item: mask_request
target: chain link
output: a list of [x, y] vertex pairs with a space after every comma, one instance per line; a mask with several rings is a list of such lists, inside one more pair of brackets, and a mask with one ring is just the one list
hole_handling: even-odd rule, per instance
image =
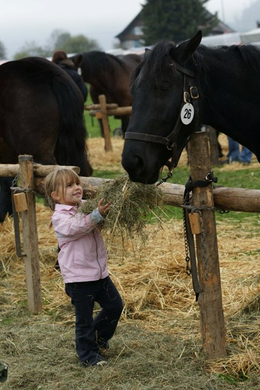
[[186, 269], [186, 273], [189, 275], [191, 275], [191, 271], [190, 258], [188, 242], [187, 227], [186, 214], [185, 216], [186, 211], [184, 207], [182, 210], [183, 216], [183, 222], [184, 240], [185, 253]]
[[19, 176], [18, 173], [14, 178], [12, 182], [12, 187], [16, 187], [17, 185], [18, 180]]

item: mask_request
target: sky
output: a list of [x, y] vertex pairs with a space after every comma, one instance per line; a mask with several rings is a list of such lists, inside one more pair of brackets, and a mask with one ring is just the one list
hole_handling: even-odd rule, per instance
[[[7, 55], [7, 59], [12, 59], [15, 53], [21, 50], [23, 46], [27, 43], [35, 42], [38, 46], [47, 46], [48, 42], [53, 31], [57, 30], [69, 32], [73, 36], [82, 34], [89, 39], [95, 39], [99, 44], [102, 50], [106, 50], [113, 49], [114, 44], [118, 42], [114, 37], [122, 31], [135, 17], [141, 10], [146, 0], [72, 0], [68, 1], [64, 0], [1, 0], [0, 25], [0, 40], [5, 46]], [[217, 11], [220, 19], [227, 23], [240, 16], [242, 10], [253, 4], [257, 0], [209, 0], [206, 4], [206, 8], [213, 13]]]

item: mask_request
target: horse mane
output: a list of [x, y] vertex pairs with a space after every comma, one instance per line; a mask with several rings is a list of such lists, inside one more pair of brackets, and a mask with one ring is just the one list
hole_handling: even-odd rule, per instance
[[251, 70], [253, 69], [259, 72], [260, 66], [260, 50], [256, 47], [252, 45], [235, 45], [227, 46], [211, 47], [207, 47], [201, 44], [196, 52], [194, 56], [198, 55], [198, 60], [202, 56], [204, 59], [206, 54], [210, 52], [210, 56], [207, 56], [207, 64], [204, 63], [203, 66], [211, 67], [211, 66], [218, 58], [221, 62], [223, 58], [225, 62], [225, 68], [231, 68], [234, 66], [234, 62], [238, 61], [246, 66], [249, 66]]
[[126, 69], [125, 65], [121, 59], [111, 54], [106, 53], [101, 51], [89, 51], [91, 52], [86, 52], [82, 53], [84, 64], [85, 70], [86, 68], [86, 73], [91, 74], [91, 77], [99, 79], [101, 70], [105, 72], [113, 72], [113, 68], [112, 64], [117, 63], [122, 69], [126, 70]]
[[[208, 47], [201, 44], [189, 61], [191, 68], [194, 68], [194, 60], [200, 70], [204, 69], [204, 73], [216, 68], [216, 60], [224, 64], [220, 69], [232, 70], [238, 62], [243, 66], [255, 71], [259, 72], [260, 68], [260, 50], [256, 47], [252, 45], [234, 45], [230, 46]], [[158, 82], [160, 80], [166, 75], [171, 76], [170, 71], [168, 73], [169, 65], [172, 61], [171, 52], [176, 46], [172, 41], [161, 41], [155, 45], [153, 49], [146, 52], [143, 60], [138, 66], [132, 76], [132, 81], [137, 77], [142, 69], [142, 78], [144, 78], [148, 75]]]
[[[256, 47], [252, 45], [235, 45], [229, 46], [209, 47], [201, 44], [196, 51], [194, 55], [195, 58], [199, 59], [210, 53], [210, 56], [207, 56], [207, 64], [203, 60], [201, 66], [204, 68], [212, 68], [213, 63], [219, 58], [220, 62], [223, 58], [225, 62], [225, 67], [232, 67], [235, 61], [240, 60], [247, 66], [249, 66], [258, 72], [260, 68], [260, 50]], [[146, 74], [158, 79], [165, 75], [165, 72], [172, 60], [171, 56], [171, 52], [176, 46], [172, 41], [163, 41], [156, 44], [152, 50], [147, 50], [143, 60], [137, 67], [133, 77], [136, 78], [142, 69], [144, 78]]]

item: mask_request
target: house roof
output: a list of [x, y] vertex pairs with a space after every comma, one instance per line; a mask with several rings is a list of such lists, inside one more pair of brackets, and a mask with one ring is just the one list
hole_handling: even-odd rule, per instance
[[[142, 26], [142, 18], [141, 13], [142, 15], [142, 9], [137, 15], [125, 28], [122, 32], [118, 34], [115, 38], [117, 38], [121, 41], [125, 39], [126, 35], [128, 40], [129, 39], [138, 38], [139, 36], [131, 33], [132, 28], [136, 26]], [[224, 33], [228, 33], [237, 32], [223, 22], [221, 20], [216, 27], [215, 26], [212, 32], [212, 35]], [[211, 15], [211, 13], [210, 12], [206, 10], [207, 13]]]
[[143, 11], [140, 11], [138, 15], [127, 25], [123, 31], [116, 36], [116, 38], [120, 39], [126, 35], [127, 34], [128, 34], [130, 30], [134, 27], [138, 25], [139, 27], [142, 23], [140, 22], [142, 21], [141, 16], [141, 12]]

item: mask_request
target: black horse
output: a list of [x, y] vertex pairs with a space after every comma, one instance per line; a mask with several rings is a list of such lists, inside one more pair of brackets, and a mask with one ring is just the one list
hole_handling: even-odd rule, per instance
[[260, 102], [260, 51], [252, 45], [211, 48], [200, 45], [202, 35], [199, 31], [195, 36], [176, 47], [172, 42], [161, 42], [145, 54], [143, 61], [137, 69], [132, 87], [133, 99], [133, 105], [131, 119], [125, 137], [125, 143], [122, 158], [123, 166], [129, 174], [131, 180], [146, 183], [154, 183], [158, 178], [161, 167], [166, 165], [170, 168], [177, 166], [181, 154], [191, 135], [203, 124], [209, 125], [231, 137], [251, 150], [260, 162], [260, 120], [258, 115]]
[[[75, 64], [76, 68], [81, 68], [83, 80], [90, 85], [90, 95], [93, 103], [98, 104], [99, 102], [98, 95], [105, 94], [107, 103], [116, 103], [120, 106], [132, 106], [132, 97], [130, 91], [131, 74], [136, 68], [141, 61], [142, 57], [135, 54], [130, 54], [122, 56], [116, 56], [100, 51], [90, 51], [70, 57]], [[129, 120], [129, 116], [122, 116], [121, 119], [123, 135], [125, 133]]]
[[[71, 78], [58, 66], [45, 59], [36, 57], [29, 57], [16, 61], [8, 62], [0, 66], [0, 164], [18, 163], [18, 156], [22, 154], [29, 154], [33, 156], [35, 162], [45, 164], [76, 165], [80, 167], [80, 175], [89, 177], [92, 173], [92, 169], [88, 161], [86, 147], [86, 130], [84, 122], [84, 104], [81, 92]], [[6, 185], [11, 182], [6, 179], [1, 179], [0, 186], [2, 190], [0, 209], [1, 221], [9, 210], [10, 203], [7, 198], [11, 196], [6, 191]]]

